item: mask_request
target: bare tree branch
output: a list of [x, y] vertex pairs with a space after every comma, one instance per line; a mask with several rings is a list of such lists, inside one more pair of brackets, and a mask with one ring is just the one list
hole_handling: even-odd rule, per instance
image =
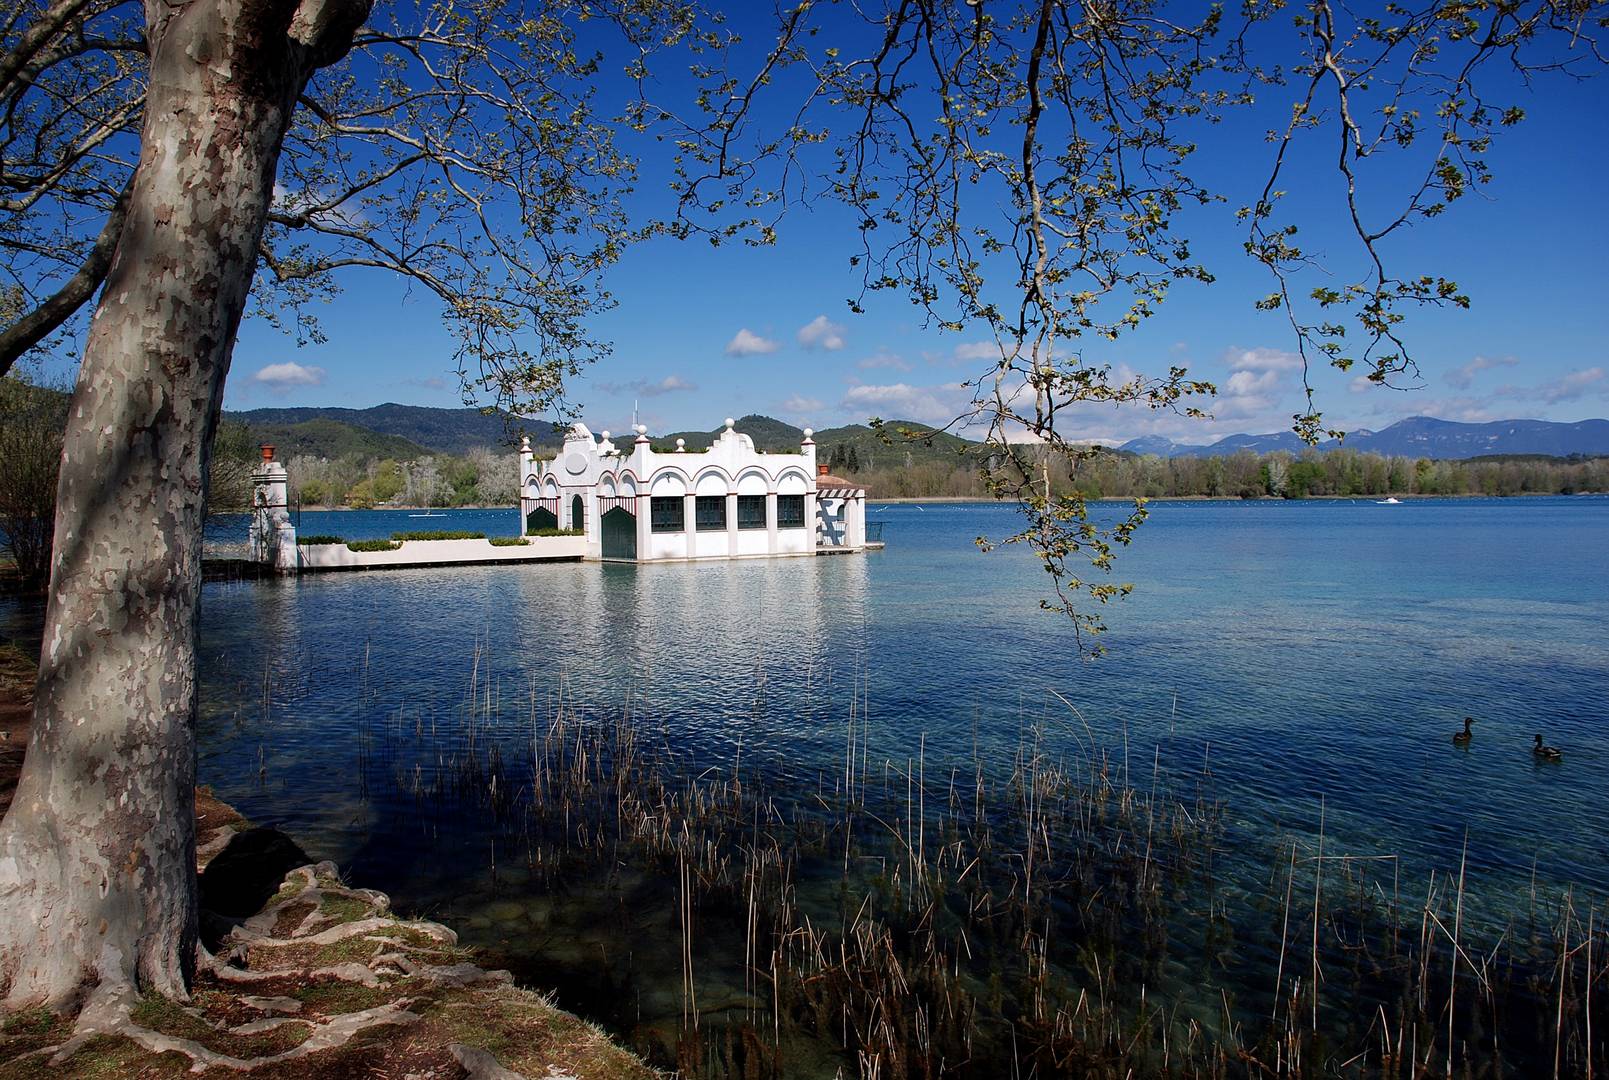
[[82, 265], [49, 299], [0, 332], [0, 376], [4, 375], [20, 357], [47, 337], [69, 319], [99, 288], [109, 269], [127, 213], [131, 186], [125, 186]]

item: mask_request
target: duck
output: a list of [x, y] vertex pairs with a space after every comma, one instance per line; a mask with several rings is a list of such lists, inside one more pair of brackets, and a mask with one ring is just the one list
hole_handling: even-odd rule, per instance
[[1453, 743], [1462, 746], [1466, 746], [1472, 741], [1472, 736], [1471, 725], [1474, 723], [1473, 718], [1466, 716], [1464, 719], [1464, 727], [1462, 732], [1456, 733], [1452, 736]]
[[1538, 732], [1535, 736], [1535, 742], [1533, 748], [1533, 754], [1539, 760], [1556, 762], [1562, 760], [1562, 751], [1555, 747], [1544, 744], [1542, 735]]

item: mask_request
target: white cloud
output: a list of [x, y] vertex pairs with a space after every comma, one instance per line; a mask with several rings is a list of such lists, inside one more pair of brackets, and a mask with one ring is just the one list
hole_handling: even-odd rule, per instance
[[252, 381], [277, 389], [282, 390], [297, 386], [319, 386], [324, 382], [325, 370], [315, 366], [306, 366], [293, 362], [285, 362], [265, 366], [252, 375]]
[[1286, 389], [1291, 373], [1301, 367], [1301, 357], [1295, 353], [1269, 348], [1230, 348], [1221, 359], [1231, 373], [1219, 386], [1219, 395], [1206, 405], [1217, 421], [1229, 421], [1253, 424], [1266, 423], [1279, 404]]
[[689, 392], [698, 390], [697, 385], [673, 374], [657, 382], [650, 382], [646, 380], [635, 380], [618, 383], [600, 383], [599, 388], [608, 393], [629, 393], [644, 397], [654, 397], [677, 392]]
[[1303, 365], [1299, 354], [1282, 350], [1261, 347], [1249, 349], [1232, 348], [1225, 353], [1222, 361], [1232, 370], [1282, 371], [1299, 370]]
[[1431, 416], [1440, 419], [1468, 423], [1482, 423], [1505, 418], [1500, 409], [1495, 409], [1492, 399], [1484, 397], [1461, 396], [1428, 399], [1415, 396], [1411, 401], [1411, 412], [1400, 408], [1383, 407], [1375, 410], [1370, 414], [1382, 428], [1409, 415]]
[[766, 338], [745, 328], [740, 329], [725, 348], [725, 353], [730, 356], [740, 356], [762, 355], [776, 352], [780, 346], [777, 342]]
[[831, 322], [825, 314], [818, 316], [797, 331], [796, 337], [800, 345], [807, 349], [819, 349], [829, 351], [844, 349], [846, 342], [843, 325]]
[[1444, 379], [1448, 384], [1460, 389], [1467, 389], [1471, 386], [1475, 376], [1480, 372], [1500, 367], [1511, 367], [1519, 364], [1515, 357], [1495, 357], [1477, 356], [1468, 363], [1444, 375]]
[[1378, 384], [1372, 381], [1365, 375], [1358, 375], [1351, 379], [1348, 385], [1351, 392], [1356, 393], [1366, 393], [1375, 388]]
[[799, 395], [794, 395], [781, 404], [784, 411], [795, 415], [812, 413], [822, 408], [824, 403], [817, 399]]
[[912, 370], [912, 365], [897, 355], [883, 351], [859, 361], [857, 366], [864, 370], [887, 368], [903, 372]]
[[1568, 373], [1559, 378], [1531, 389], [1529, 396], [1534, 396], [1549, 404], [1556, 404], [1580, 399], [1602, 390], [1601, 384], [1606, 376], [1603, 367], [1593, 367]]
[[1002, 347], [994, 341], [978, 341], [980, 342], [963, 343], [956, 345], [953, 351], [953, 359], [960, 362], [969, 362], [987, 360], [999, 360], [1002, 356]]
[[959, 384], [942, 384], [938, 386], [923, 387], [897, 383], [882, 385], [860, 385], [849, 387], [841, 403], [848, 411], [864, 413], [869, 411], [885, 419], [918, 421], [937, 424], [949, 423], [965, 410], [965, 388]]
[[[1074, 436], [1063, 433], [1058, 429], [1065, 443], [1074, 446], [1098, 446], [1115, 447], [1120, 445], [1128, 439], [1112, 436], [1094, 436], [1082, 435]], [[1007, 427], [1005, 439], [1006, 443], [1029, 445], [1045, 443], [1045, 438], [1023, 428]]]
[[1229, 398], [1263, 395], [1277, 387], [1283, 379], [1281, 373], [1276, 370], [1240, 370], [1233, 373], [1221, 389], [1221, 396]]

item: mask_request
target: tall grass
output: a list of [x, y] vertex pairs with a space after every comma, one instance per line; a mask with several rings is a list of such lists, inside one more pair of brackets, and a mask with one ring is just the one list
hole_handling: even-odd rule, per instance
[[1154, 750], [1148, 777], [1130, 778], [1128, 748], [1103, 748], [1075, 710], [1026, 722], [1008, 759], [934, 760], [923, 737], [910, 757], [875, 754], [860, 685], [843, 725], [843, 756], [807, 780], [739, 746], [730, 762], [688, 761], [631, 701], [607, 718], [586, 715], [565, 684], [506, 695], [478, 649], [458, 719], [448, 726], [400, 710], [359, 733], [363, 768], [428, 811], [481, 816], [536, 893], [582, 896], [621, 926], [633, 952], [678, 952], [682, 1017], [673, 1031], [647, 1030], [628, 1004], [653, 988], [633, 984], [640, 970], [617, 958], [593, 1010], [660, 1062], [692, 1076], [781, 1077], [804, 1050], [830, 1054], [844, 1074], [868, 1078], [1050, 1076], [1593, 1076], [1606, 1062], [1609, 947], [1598, 902], [1537, 896], [1532, 912], [1485, 937], [1470, 928], [1466, 871], [1403, 883], [1395, 858], [1340, 856], [1318, 835], [1264, 837], [1261, 886], [1225, 873], [1230, 831], [1209, 770], [1168, 782]]

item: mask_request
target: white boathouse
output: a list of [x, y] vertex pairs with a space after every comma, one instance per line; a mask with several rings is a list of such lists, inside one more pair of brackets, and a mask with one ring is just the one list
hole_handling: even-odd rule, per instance
[[805, 429], [799, 454], [761, 453], [730, 417], [708, 451], [689, 451], [679, 438], [674, 452], [654, 451], [645, 426], [637, 425], [627, 446], [617, 446], [606, 431], [596, 439], [583, 423], [572, 425], [555, 459], [539, 460], [526, 439], [520, 450], [520, 512], [525, 536], [538, 535], [545, 530], [574, 530], [584, 535], [587, 559], [646, 562], [808, 555], [863, 551], [866, 547], [865, 491], [818, 468], [811, 429]]

